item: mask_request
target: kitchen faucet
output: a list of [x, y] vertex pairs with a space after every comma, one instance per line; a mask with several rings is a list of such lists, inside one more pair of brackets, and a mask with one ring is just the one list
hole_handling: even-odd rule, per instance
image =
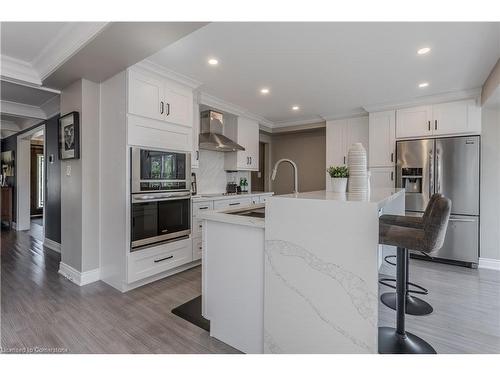
[[298, 171], [296, 163], [289, 159], [281, 159], [276, 162], [272, 173], [271, 180], [274, 181], [276, 177], [277, 171], [278, 166], [283, 162], [287, 162], [291, 164], [294, 170], [294, 189], [293, 193], [298, 193]]

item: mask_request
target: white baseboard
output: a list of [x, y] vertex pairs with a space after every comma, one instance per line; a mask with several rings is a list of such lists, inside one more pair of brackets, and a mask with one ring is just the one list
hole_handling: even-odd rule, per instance
[[100, 280], [100, 272], [99, 268], [88, 271], [82, 272], [78, 271], [72, 267], [60, 261], [59, 273], [77, 285], [81, 286], [95, 282]]
[[57, 242], [47, 238], [44, 238], [43, 245], [48, 248], [59, 253], [61, 252], [61, 244]]
[[499, 259], [485, 258], [479, 258], [479, 262], [478, 267], [481, 268], [486, 269], [490, 269], [500, 271], [500, 261]]

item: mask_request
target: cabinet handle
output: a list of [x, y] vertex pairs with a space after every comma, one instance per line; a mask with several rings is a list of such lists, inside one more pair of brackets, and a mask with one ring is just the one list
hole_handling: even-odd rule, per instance
[[196, 160], [199, 160], [199, 151], [196, 151]]
[[437, 124], [437, 120], [435, 120], [435, 129], [436, 131], [438, 127]]
[[239, 203], [241, 202], [236, 202], [234, 203], [230, 203], [229, 206], [233, 206], [241, 204]]
[[394, 173], [395, 172], [391, 171], [391, 181], [394, 181]]
[[174, 258], [173, 257], [173, 255], [170, 255], [170, 256], [163, 258], [154, 260], [154, 263], [158, 263], [166, 260]]
[[199, 210], [204, 210], [210, 208], [207, 206], [205, 207], [199, 207]]
[[170, 114], [170, 104], [168, 103], [166, 103], [167, 109], [166, 116], [169, 116]]
[[431, 129], [431, 122], [429, 119], [428, 124], [428, 131], [432, 130]]
[[343, 164], [346, 164], [346, 158], [344, 155], [343, 160]]
[[160, 103], [160, 114], [163, 114], [164, 112], [164, 103], [162, 100]]
[[199, 246], [199, 250], [202, 250], [202, 246]]
[[394, 153], [391, 153], [391, 162], [394, 162]]
[[252, 163], [252, 157], [248, 158], [250, 159], [250, 166]]

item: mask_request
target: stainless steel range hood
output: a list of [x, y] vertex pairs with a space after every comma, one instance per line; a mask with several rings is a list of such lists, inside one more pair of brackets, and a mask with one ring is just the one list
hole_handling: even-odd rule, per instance
[[201, 113], [201, 118], [199, 140], [199, 148], [208, 150], [225, 152], [244, 151], [245, 148], [223, 135], [223, 114], [210, 110], [208, 110]]

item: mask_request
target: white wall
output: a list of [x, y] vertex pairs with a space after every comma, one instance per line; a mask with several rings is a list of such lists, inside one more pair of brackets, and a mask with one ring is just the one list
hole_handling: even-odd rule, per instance
[[[81, 79], [61, 91], [61, 115], [77, 110], [80, 115], [80, 159], [61, 161], [61, 261], [79, 271], [83, 272], [99, 268], [99, 149], [99, 85], [90, 81]], [[68, 176], [68, 168], [72, 169]]]
[[482, 131], [481, 160], [482, 164], [481, 173], [481, 204], [480, 257], [490, 259], [496, 259], [500, 260], [500, 150], [500, 105], [483, 106], [482, 115]]
[[196, 173], [197, 179], [197, 189], [198, 194], [202, 194], [221, 193], [226, 191], [226, 185], [231, 176], [234, 176], [237, 184], [239, 184], [240, 177], [246, 177], [248, 181], [248, 186], [251, 187], [250, 172], [242, 171], [231, 173], [227, 173], [224, 169], [224, 153], [215, 151], [205, 150], [200, 150], [199, 168], [192, 170]]

